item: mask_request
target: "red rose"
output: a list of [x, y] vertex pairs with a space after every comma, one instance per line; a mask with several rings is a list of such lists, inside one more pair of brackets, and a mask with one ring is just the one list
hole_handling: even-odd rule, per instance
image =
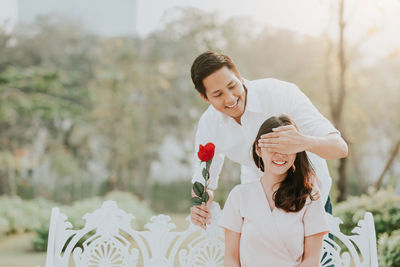
[[209, 161], [213, 158], [215, 150], [215, 145], [212, 143], [208, 143], [204, 146], [203, 147], [200, 143], [198, 154], [198, 156], [200, 160], [205, 162]]

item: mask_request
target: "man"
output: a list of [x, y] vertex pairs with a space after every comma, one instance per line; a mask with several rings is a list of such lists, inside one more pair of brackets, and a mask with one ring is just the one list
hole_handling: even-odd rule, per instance
[[[195, 156], [200, 144], [214, 143], [216, 148], [214, 158], [210, 167], [210, 182], [209, 186], [210, 202], [213, 198], [213, 192], [217, 187], [219, 176], [225, 156], [241, 165], [241, 182], [244, 183], [258, 180], [262, 174], [254, 164], [251, 154], [251, 148], [260, 125], [269, 117], [285, 114], [292, 118], [299, 130], [292, 126], [283, 126], [264, 136], [258, 145], [272, 152], [287, 154], [306, 151], [310, 159], [320, 183], [321, 196], [329, 213], [331, 208], [329, 193], [332, 182], [325, 159], [335, 159], [347, 156], [348, 148], [340, 134], [327, 119], [323, 117], [296, 85], [274, 79], [263, 79], [252, 81], [243, 80], [230, 56], [213, 52], [205, 52], [197, 57], [191, 67], [191, 77], [196, 89], [204, 100], [210, 104], [209, 108], [204, 112], [199, 121], [195, 139]], [[203, 204], [191, 208], [191, 223], [205, 228], [205, 224], [210, 222], [210, 213], [208, 207]], [[199, 161], [197, 157], [192, 182], [198, 181], [204, 184]]]

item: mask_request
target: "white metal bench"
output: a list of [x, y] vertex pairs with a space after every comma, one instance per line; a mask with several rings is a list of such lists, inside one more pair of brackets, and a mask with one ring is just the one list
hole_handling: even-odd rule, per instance
[[[86, 225], [80, 230], [73, 230], [65, 214], [61, 213], [58, 208], [53, 208], [51, 217], [46, 262], [46, 267], [65, 267], [69, 266], [84, 267], [133, 267], [137, 266], [154, 267], [165, 267], [180, 266], [184, 267], [223, 266], [224, 248], [224, 234], [222, 229], [217, 226], [218, 217], [221, 210], [218, 204], [214, 202], [211, 206], [212, 220], [206, 231], [190, 223], [189, 217], [187, 217], [188, 228], [183, 232], [174, 231], [175, 225], [169, 216], [163, 215], [153, 216], [145, 226], [146, 231], [138, 231], [132, 228], [131, 222], [135, 217], [120, 209], [114, 201], [105, 201], [101, 208], [83, 216]], [[328, 220], [334, 236], [346, 247], [348, 251], [344, 251], [341, 247], [326, 236], [324, 240], [320, 266], [370, 266], [374, 267], [378, 266], [377, 261], [376, 238], [372, 214], [367, 212], [364, 217], [352, 231], [354, 235], [347, 236], [340, 232], [339, 225], [343, 222], [338, 218], [328, 215]], [[77, 246], [78, 241], [87, 236], [81, 247]]]

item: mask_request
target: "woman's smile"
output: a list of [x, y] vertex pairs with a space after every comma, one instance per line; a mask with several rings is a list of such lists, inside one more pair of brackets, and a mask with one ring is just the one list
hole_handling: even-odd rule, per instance
[[272, 161], [272, 163], [276, 164], [274, 165], [282, 166], [286, 164], [288, 162], [286, 161]]

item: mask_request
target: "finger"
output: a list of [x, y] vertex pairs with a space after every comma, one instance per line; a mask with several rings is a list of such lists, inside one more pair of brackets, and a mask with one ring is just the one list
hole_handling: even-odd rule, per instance
[[263, 143], [270, 144], [279, 144], [280, 140], [280, 138], [266, 138], [262, 139], [259, 139], [258, 143], [261, 144], [265, 144]]
[[204, 210], [205, 208], [205, 206], [201, 205], [196, 205], [194, 206], [193, 207], [192, 205], [191, 210]]
[[192, 223], [199, 226], [204, 226], [204, 225], [206, 222], [206, 220], [196, 215], [192, 215], [191, 218]]
[[211, 212], [209, 208], [207, 207], [206, 206], [206, 210], [201, 211], [204, 213], [201, 213], [205, 216], [203, 217], [210, 218], [211, 218]]
[[200, 211], [209, 212], [209, 208], [207, 206], [201, 205], [200, 206], [196, 206], [196, 210]]
[[204, 217], [205, 221], [206, 219], [208, 224], [211, 223], [211, 212], [208, 206], [203, 206], [204, 209], [202, 210], [200, 215]]
[[201, 222], [194, 218], [191, 218], [191, 221], [193, 225], [196, 225], [201, 227], [203, 224]]
[[271, 153], [277, 153], [278, 151], [276, 149], [268, 148], [267, 151]]
[[207, 213], [201, 210], [195, 210], [197, 209], [193, 210], [191, 213], [191, 216], [197, 216], [201, 217], [205, 219], [209, 217], [208, 216]]
[[191, 216], [193, 220], [197, 221], [198, 223], [203, 224], [206, 222], [206, 219], [196, 214], [194, 214]]
[[193, 213], [194, 214], [195, 214], [202, 217], [203, 218], [209, 218], [211, 217], [209, 212], [207, 212], [200, 210], [198, 210]]
[[201, 206], [200, 206], [202, 210], [207, 211], [205, 212], [210, 212], [210, 208], [207, 206], [208, 202], [207, 203], [207, 204], [203, 202]]
[[272, 132], [265, 134], [261, 135], [260, 140], [263, 139], [273, 138], [277, 138], [279, 137], [279, 133], [277, 132]]
[[292, 125], [284, 125], [286, 126], [282, 126], [275, 128], [271, 129], [275, 132], [287, 131], [290, 130], [294, 129], [296, 128]]
[[[273, 149], [280, 148], [280, 145], [278, 144], [260, 143], [262, 144], [259, 144], [259, 147], [262, 148]], [[267, 150], [268, 151], [270, 152], [271, 151]]]
[[204, 206], [197, 206], [193, 207], [193, 208], [191, 212], [195, 214], [198, 214], [204, 217], [211, 217], [211, 213], [208, 207]]

